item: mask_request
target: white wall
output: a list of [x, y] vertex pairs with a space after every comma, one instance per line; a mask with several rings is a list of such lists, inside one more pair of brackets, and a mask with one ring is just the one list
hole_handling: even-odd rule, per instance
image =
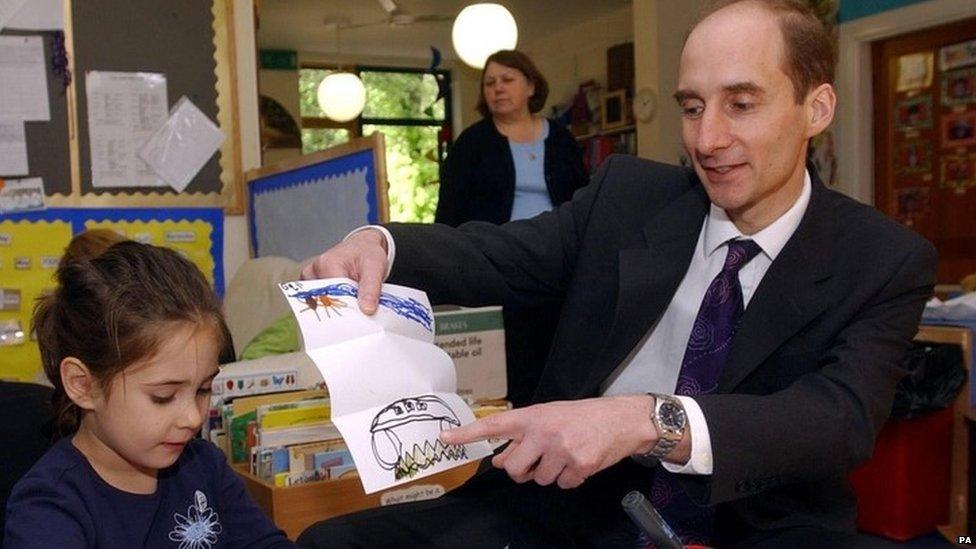
[[625, 6], [601, 17], [585, 21], [544, 36], [528, 36], [517, 46], [530, 56], [546, 78], [550, 86], [550, 93], [544, 113], [548, 114], [550, 106], [569, 103], [577, 92], [580, 83], [593, 79], [605, 88], [606, 84], [606, 51], [611, 46], [634, 40], [631, 6]]
[[681, 142], [681, 123], [680, 112], [672, 97], [677, 85], [678, 68], [683, 44], [706, 0], [685, 0], [678, 2], [671, 0], [633, 0], [633, 20], [635, 40], [635, 88], [650, 87], [656, 92], [658, 100], [657, 114], [651, 122], [638, 124], [638, 152], [640, 156], [675, 164], [684, 151]]

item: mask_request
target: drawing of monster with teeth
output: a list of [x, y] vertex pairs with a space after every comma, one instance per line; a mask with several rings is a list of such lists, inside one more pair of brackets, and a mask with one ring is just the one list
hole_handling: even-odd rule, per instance
[[430, 422], [437, 422], [437, 431], [460, 426], [460, 421], [447, 403], [432, 394], [396, 400], [382, 409], [374, 418], [370, 427], [373, 453], [382, 468], [393, 471], [397, 480], [413, 477], [419, 472], [445, 460], [458, 461], [467, 459], [465, 448], [460, 445], [446, 445], [436, 438], [430, 440], [431, 433]]

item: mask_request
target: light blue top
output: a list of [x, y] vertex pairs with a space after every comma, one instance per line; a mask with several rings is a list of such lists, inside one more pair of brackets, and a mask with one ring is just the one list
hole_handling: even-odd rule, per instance
[[508, 140], [515, 166], [515, 194], [510, 220], [531, 218], [554, 207], [545, 181], [545, 147], [544, 142], [549, 132], [549, 120], [543, 119], [542, 133], [537, 141], [521, 143]]

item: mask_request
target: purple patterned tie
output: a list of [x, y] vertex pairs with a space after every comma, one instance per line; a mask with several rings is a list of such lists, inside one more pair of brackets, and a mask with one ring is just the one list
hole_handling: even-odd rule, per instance
[[[762, 250], [753, 240], [729, 240], [728, 253], [722, 270], [708, 287], [697, 314], [682, 363], [675, 394], [690, 396], [715, 392], [730, 352], [733, 339], [744, 309], [742, 291], [738, 276], [739, 270]], [[650, 500], [685, 544], [707, 544], [711, 536], [714, 511], [711, 507], [697, 505], [682, 490], [676, 476], [659, 466], [656, 471]], [[642, 534], [638, 542], [638, 547], [654, 547]]]

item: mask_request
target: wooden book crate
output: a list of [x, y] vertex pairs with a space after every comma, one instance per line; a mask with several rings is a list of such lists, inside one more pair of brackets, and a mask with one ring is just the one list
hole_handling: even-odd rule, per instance
[[318, 521], [361, 510], [391, 504], [431, 499], [431, 495], [444, 493], [462, 484], [470, 478], [478, 468], [476, 461], [456, 468], [372, 494], [366, 495], [358, 477], [322, 481], [286, 487], [275, 487], [250, 474], [245, 464], [235, 466], [252, 498], [290, 539], [294, 540], [309, 526]]

